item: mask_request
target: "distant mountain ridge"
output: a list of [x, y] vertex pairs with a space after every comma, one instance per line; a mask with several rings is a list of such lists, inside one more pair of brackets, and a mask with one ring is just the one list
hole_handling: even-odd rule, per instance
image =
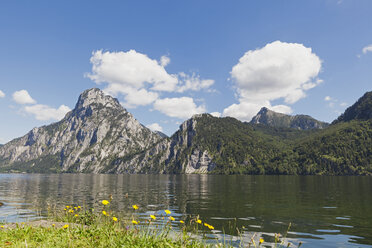
[[81, 94], [74, 109], [59, 122], [33, 129], [24, 136], [13, 140], [0, 147], [0, 172], [33, 172], [46, 173], [51, 172], [118, 173], [165, 173], [174, 174], [187, 173], [263, 174], [340, 175], [372, 175], [372, 120], [369, 113], [372, 106], [369, 93], [346, 111], [343, 116], [352, 116], [346, 119], [339, 117], [340, 121], [323, 128], [316, 120], [308, 116], [288, 116], [262, 108], [252, 123], [245, 123], [230, 117], [218, 118], [208, 114], [195, 115], [181, 124], [179, 130], [170, 137], [162, 137], [159, 133], [153, 132], [141, 124], [121, 106], [117, 99], [108, 96], [98, 89], [88, 89]]
[[298, 115], [292, 116], [281, 113], [275, 112], [264, 107], [257, 113], [257, 115], [253, 117], [250, 123], [255, 124], [262, 124], [274, 127], [294, 128], [303, 130], [314, 129], [321, 129], [325, 128], [330, 124], [323, 122], [319, 121], [307, 115]]

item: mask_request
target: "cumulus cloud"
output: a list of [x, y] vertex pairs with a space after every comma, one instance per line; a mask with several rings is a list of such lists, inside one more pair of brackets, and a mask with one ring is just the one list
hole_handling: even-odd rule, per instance
[[210, 114], [215, 117], [221, 117], [221, 113], [219, 112], [211, 112]]
[[189, 90], [195, 91], [199, 91], [203, 89], [207, 89], [214, 84], [214, 80], [209, 79], [203, 80], [199, 78], [201, 77], [197, 75], [196, 76], [194, 72], [191, 76], [181, 72], [179, 75], [183, 83], [183, 84], [178, 87], [176, 91], [179, 92], [183, 92]]
[[197, 106], [194, 102], [192, 98], [188, 97], [181, 97], [179, 98], [171, 98], [157, 99], [154, 104], [154, 109], [159, 111], [167, 115], [167, 116], [174, 117], [182, 119], [186, 119], [191, 117], [195, 114], [198, 114], [206, 112], [206, 110], [204, 106]]
[[177, 84], [177, 79], [175, 75], [171, 75], [167, 73], [164, 67], [155, 60], [149, 58], [147, 55], [131, 50], [127, 52], [104, 52], [101, 50], [93, 52], [90, 61], [93, 65], [91, 73], [85, 75], [97, 83], [103, 83], [116, 84], [130, 86], [137, 89], [143, 87], [145, 82], [153, 84], [153, 89], [160, 90], [170, 91], [174, 90]]
[[156, 131], [163, 132], [163, 130], [161, 126], [157, 123], [153, 123], [146, 126], [146, 127], [153, 131]]
[[231, 77], [235, 82], [239, 100], [239, 104], [233, 104], [224, 110], [224, 115], [230, 115], [240, 119], [248, 121], [264, 106], [283, 113], [289, 113], [293, 110], [288, 106], [284, 105], [271, 106], [270, 101], [279, 99], [283, 99], [286, 104], [292, 104], [306, 96], [305, 91], [315, 87], [323, 81], [317, 77], [321, 70], [321, 59], [309, 48], [304, 46], [303, 44], [275, 41], [255, 50], [251, 50], [247, 52], [240, 58], [238, 64], [232, 67]]
[[19, 104], [35, 104], [36, 102], [29, 94], [27, 90], [22, 90], [18, 91], [15, 91], [12, 96], [13, 96], [13, 100]]
[[[191, 76], [183, 73], [175, 74], [168, 73], [165, 68], [170, 62], [169, 56], [162, 56], [159, 61], [150, 58], [146, 55], [133, 50], [126, 52], [104, 52], [101, 50], [93, 52], [90, 61], [92, 65], [92, 72], [84, 75], [98, 84], [106, 83], [105, 92], [114, 95], [120, 94], [124, 95], [126, 101], [124, 104], [128, 107], [135, 107], [139, 105], [147, 105], [153, 103], [159, 96], [158, 92], [183, 92], [187, 90], [199, 90], [208, 88], [215, 82], [209, 79], [205, 80], [201, 79], [198, 75], [192, 74]], [[139, 98], [138, 95], [147, 96]]]
[[367, 46], [362, 49], [363, 54], [366, 54], [368, 52], [372, 52], [372, 44], [371, 44]]
[[0, 98], [1, 98], [5, 97], [5, 93], [4, 92], [0, 90]]
[[60, 120], [64, 117], [67, 112], [71, 111], [71, 110], [68, 106], [62, 105], [57, 109], [53, 108], [49, 106], [40, 104], [30, 106], [26, 106], [22, 109], [27, 113], [32, 114], [38, 120], [44, 121], [49, 120]]

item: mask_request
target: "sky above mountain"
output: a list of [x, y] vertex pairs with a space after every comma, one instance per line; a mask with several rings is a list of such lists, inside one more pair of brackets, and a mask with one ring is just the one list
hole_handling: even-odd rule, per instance
[[6, 0], [0, 2], [0, 109], [1, 113], [0, 132], [0, 144], [25, 134], [34, 127], [48, 124], [60, 120], [75, 104], [80, 93], [89, 88], [98, 87], [114, 97], [144, 125], [171, 135], [183, 121], [195, 114], [207, 112], [217, 116], [231, 116], [247, 122], [263, 107], [287, 114], [307, 114], [319, 120], [330, 122], [366, 92], [372, 90], [372, 0], [312, 0], [306, 1], [284, 0], [258, 1], [44, 1], [14, 1]]

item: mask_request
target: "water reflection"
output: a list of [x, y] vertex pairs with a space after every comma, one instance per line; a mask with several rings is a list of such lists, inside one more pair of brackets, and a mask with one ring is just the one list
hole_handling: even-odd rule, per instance
[[311, 246], [326, 246], [330, 247], [372, 245], [372, 239], [372, 177], [307, 177], [285, 176], [242, 176], [196, 175], [111, 175], [65, 174], [46, 175], [32, 174], [0, 174], [0, 200], [6, 204], [0, 208], [0, 220], [5, 221], [21, 221], [37, 217], [36, 211], [45, 211], [48, 203], [62, 206], [73, 203], [99, 209], [101, 200], [113, 195], [112, 208], [117, 211], [127, 212], [134, 203], [140, 206], [140, 216], [146, 217], [151, 213], [166, 209], [172, 210], [177, 218], [188, 215], [198, 216], [216, 228], [215, 237], [224, 233], [230, 234], [233, 241], [237, 239], [236, 226], [244, 231], [241, 237], [249, 239], [253, 232], [263, 235], [267, 241], [274, 241], [274, 233], [286, 233], [289, 223], [293, 223], [287, 238], [292, 242], [302, 241]]

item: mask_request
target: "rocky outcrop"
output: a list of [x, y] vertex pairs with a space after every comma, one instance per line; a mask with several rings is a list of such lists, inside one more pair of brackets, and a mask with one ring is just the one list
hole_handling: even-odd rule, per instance
[[197, 132], [197, 120], [203, 115], [194, 115], [191, 119], [187, 120], [182, 124], [177, 132], [169, 138], [165, 138], [151, 148], [129, 159], [123, 158], [117, 160], [117, 167], [113, 171], [116, 173], [184, 173], [188, 174], [193, 173], [206, 173], [212, 171], [216, 166], [207, 150], [198, 149], [193, 140]]
[[264, 107], [257, 113], [257, 115], [253, 117], [250, 123], [255, 124], [262, 124], [274, 127], [294, 128], [303, 130], [314, 129], [322, 129], [328, 126], [330, 124], [323, 122], [319, 121], [307, 115], [298, 115], [292, 116], [280, 113], [275, 112]]

